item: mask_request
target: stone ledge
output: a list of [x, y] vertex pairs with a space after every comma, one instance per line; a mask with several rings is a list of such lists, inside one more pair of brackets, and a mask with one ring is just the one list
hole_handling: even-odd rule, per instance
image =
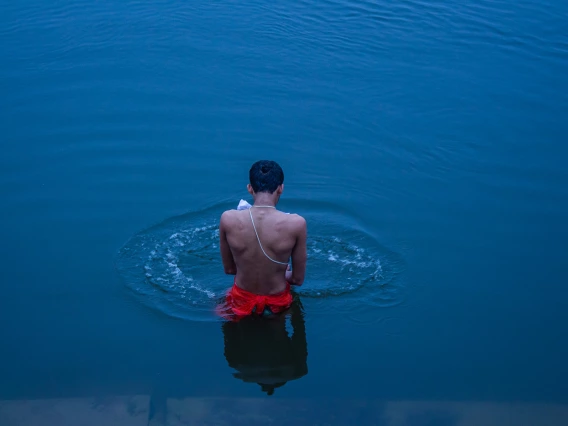
[[391, 426], [442, 425], [461, 426], [564, 426], [568, 424], [568, 404], [528, 403], [502, 403], [467, 401], [463, 402], [443, 401], [393, 401], [346, 399], [292, 399], [267, 397], [253, 398], [164, 398], [151, 401], [149, 396], [122, 396], [102, 398], [83, 398], [0, 401], [0, 426], [208, 426], [236, 426], [308, 424], [313, 425], [344, 425], [357, 424]]
[[568, 426], [568, 405], [531, 403], [456, 402], [448, 401], [397, 401], [322, 399], [283, 399], [266, 398], [199, 398], [167, 399], [165, 406], [166, 413], [161, 413], [150, 426], [184, 426], [195, 425], [236, 426], [308, 424], [313, 425], [346, 425], [357, 424], [391, 426], [437, 425], [466, 426]]
[[147, 426], [149, 413], [149, 396], [126, 396], [124, 397], [55, 399], [0, 401], [0, 425], [5, 426], [134, 426]]

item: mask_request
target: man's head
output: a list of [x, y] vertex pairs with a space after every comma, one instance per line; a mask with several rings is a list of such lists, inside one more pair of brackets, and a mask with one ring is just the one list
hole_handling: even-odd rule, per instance
[[283, 189], [284, 175], [282, 168], [275, 161], [261, 160], [253, 164], [249, 172], [250, 183], [248, 187], [250, 194], [266, 193], [280, 195]]

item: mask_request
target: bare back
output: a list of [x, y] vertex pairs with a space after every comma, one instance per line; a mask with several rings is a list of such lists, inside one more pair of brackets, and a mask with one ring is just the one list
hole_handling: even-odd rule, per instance
[[[222, 214], [220, 228], [220, 240], [221, 252], [226, 273], [235, 273], [235, 282], [240, 288], [258, 294], [274, 294], [284, 291], [286, 287], [286, 275], [287, 265], [274, 262], [273, 260], [285, 263], [292, 257], [293, 272], [290, 277], [291, 284], [301, 285], [305, 274], [306, 258], [306, 222], [300, 215], [286, 214], [271, 208], [253, 208], [249, 210], [229, 210]], [[258, 240], [250, 216], [252, 215], [258, 235]]]

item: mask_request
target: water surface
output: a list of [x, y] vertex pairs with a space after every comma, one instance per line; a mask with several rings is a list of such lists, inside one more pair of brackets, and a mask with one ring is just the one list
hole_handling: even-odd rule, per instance
[[[275, 159], [287, 175], [281, 208], [300, 212], [308, 218], [312, 259], [301, 297], [307, 373], [275, 389], [272, 398], [345, 399], [558, 403], [568, 403], [567, 303], [568, 131], [568, 46], [566, 1], [550, 0], [453, 2], [443, 1], [206, 2], [142, 1], [28, 1], [0, 5], [1, 62], [0, 255], [2, 269], [0, 383], [1, 399], [60, 398], [100, 395], [161, 395], [181, 398], [264, 397], [258, 385], [233, 377], [237, 373], [225, 356], [225, 334], [219, 321], [208, 321], [209, 297], [231, 284], [214, 255], [214, 228], [219, 212], [246, 196], [247, 170], [256, 159]], [[186, 305], [179, 285], [165, 268], [154, 275], [173, 290], [166, 299], [147, 292], [144, 268], [132, 270], [133, 257], [124, 258], [124, 247], [138, 247], [137, 255], [175, 248], [173, 234], [206, 226], [203, 236], [177, 240], [205, 257], [198, 262], [181, 249], [175, 264], [202, 287], [196, 308]], [[375, 415], [368, 412], [360, 420], [371, 422]]]

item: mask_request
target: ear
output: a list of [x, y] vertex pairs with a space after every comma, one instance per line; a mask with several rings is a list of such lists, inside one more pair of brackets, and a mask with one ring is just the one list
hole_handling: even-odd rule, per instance
[[277, 189], [277, 194], [280, 195], [281, 195], [284, 189], [284, 184], [281, 184]]
[[247, 184], [247, 191], [248, 191], [250, 195], [254, 196], [254, 191], [251, 184]]

